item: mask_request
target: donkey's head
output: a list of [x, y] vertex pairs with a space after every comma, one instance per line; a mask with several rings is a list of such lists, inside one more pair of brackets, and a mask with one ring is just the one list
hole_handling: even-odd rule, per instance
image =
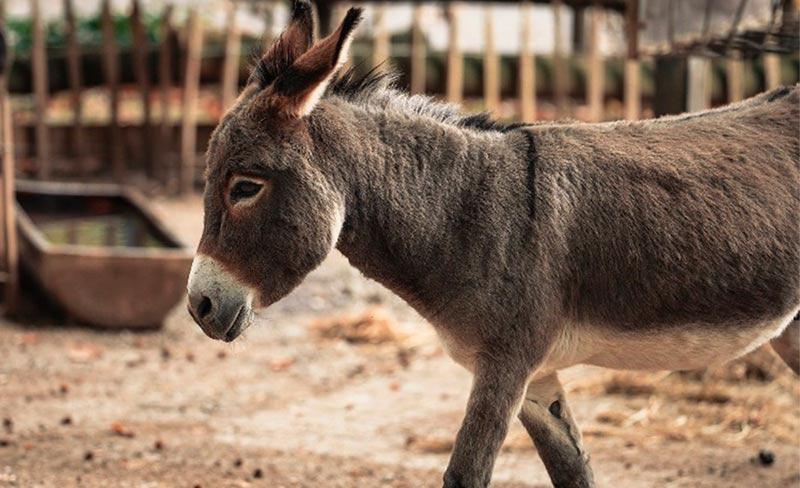
[[290, 24], [254, 69], [244, 90], [212, 135], [207, 155], [204, 230], [192, 267], [188, 285], [189, 311], [206, 334], [213, 338], [231, 342], [250, 324], [253, 308], [269, 305], [288, 293], [313, 269], [320, 264], [336, 243], [344, 218], [344, 197], [331, 179], [320, 171], [310, 134], [308, 116], [319, 102], [329, 83], [345, 60], [353, 31], [361, 16], [361, 9], [351, 9], [337, 30], [321, 41], [314, 43], [312, 10], [308, 0], [295, 1]]

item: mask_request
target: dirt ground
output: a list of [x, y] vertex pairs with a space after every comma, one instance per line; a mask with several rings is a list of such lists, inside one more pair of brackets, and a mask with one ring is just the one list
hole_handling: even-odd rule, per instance
[[[380, 286], [361, 276], [336, 252], [302, 286], [263, 314], [263, 320], [231, 346], [207, 339], [179, 305], [161, 330], [141, 332], [95, 330], [52, 319], [37, 323], [0, 323], [0, 486], [275, 487], [438, 487], [464, 409], [471, 378], [442, 352], [431, 327], [402, 302]], [[600, 486], [627, 487], [763, 487], [800, 486], [800, 387], [796, 378], [764, 349], [734, 363], [708, 371], [669, 374], [616, 372], [586, 367], [573, 368], [562, 375]], [[515, 422], [495, 468], [493, 487], [549, 487], [547, 475], [523, 429]], [[155, 202], [168, 224], [193, 246], [202, 228], [199, 197], [187, 200]]]

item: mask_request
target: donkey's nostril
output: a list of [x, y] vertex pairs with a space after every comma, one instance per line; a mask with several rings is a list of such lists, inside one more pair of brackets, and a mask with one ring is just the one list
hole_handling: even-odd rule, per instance
[[207, 296], [203, 296], [201, 301], [196, 310], [199, 319], [203, 319], [211, 312], [212, 306], [212, 302]]

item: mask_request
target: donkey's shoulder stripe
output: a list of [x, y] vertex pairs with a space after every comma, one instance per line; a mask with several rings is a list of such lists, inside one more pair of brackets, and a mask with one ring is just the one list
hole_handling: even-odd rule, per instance
[[535, 201], [536, 193], [535, 189], [536, 167], [536, 163], [538, 156], [535, 137], [530, 127], [524, 127], [520, 129], [525, 134], [528, 141], [527, 162], [527, 191], [529, 214], [532, 220], [535, 216]]

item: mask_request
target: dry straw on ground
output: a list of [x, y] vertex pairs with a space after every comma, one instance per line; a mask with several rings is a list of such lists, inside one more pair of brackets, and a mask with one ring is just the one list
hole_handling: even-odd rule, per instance
[[394, 321], [385, 310], [378, 308], [372, 308], [360, 313], [344, 315], [321, 319], [311, 324], [311, 329], [320, 337], [327, 339], [340, 339], [350, 343], [361, 344], [379, 344], [399, 342], [402, 338], [397, 331]]

